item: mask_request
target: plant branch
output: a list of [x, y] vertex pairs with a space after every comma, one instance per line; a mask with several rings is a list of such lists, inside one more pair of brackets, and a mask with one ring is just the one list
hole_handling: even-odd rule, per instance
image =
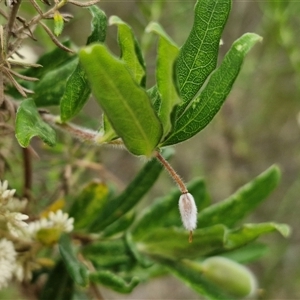
[[20, 5], [22, 1], [23, 0], [17, 0], [19, 1], [15, 2], [11, 9], [8, 19], [8, 22], [6, 28], [6, 45], [5, 49], [7, 53], [8, 50], [8, 47], [10, 38], [13, 32], [13, 27], [15, 23], [15, 20], [17, 16]]
[[97, 136], [97, 132], [89, 130], [86, 129], [75, 125], [71, 123], [62, 123], [59, 121], [59, 117], [50, 114], [43, 111], [40, 111], [41, 116], [43, 120], [57, 128], [61, 130], [70, 134], [74, 137], [79, 139], [80, 140], [94, 142], [95, 137]]
[[81, 7], [86, 7], [96, 4], [100, 2], [100, 0], [92, 0], [87, 2], [83, 2], [71, 0], [68, 0], [68, 3]]
[[54, 43], [60, 48], [68, 52], [73, 53], [74, 53], [74, 51], [65, 46], [61, 43], [59, 41], [52, 32], [44, 23], [40, 21], [39, 23], [43, 28], [49, 36]]
[[31, 156], [30, 149], [28, 148], [22, 148], [23, 160], [24, 180], [23, 195], [25, 198], [29, 200], [31, 198], [32, 180], [32, 169]]

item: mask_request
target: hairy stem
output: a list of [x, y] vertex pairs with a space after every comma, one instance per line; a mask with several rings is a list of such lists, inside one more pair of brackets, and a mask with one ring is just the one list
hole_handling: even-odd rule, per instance
[[186, 186], [182, 180], [176, 172], [164, 157], [157, 151], [156, 151], [155, 155], [156, 157], [161, 163], [169, 173], [178, 186], [182, 194], [184, 194], [188, 193], [187, 187]]

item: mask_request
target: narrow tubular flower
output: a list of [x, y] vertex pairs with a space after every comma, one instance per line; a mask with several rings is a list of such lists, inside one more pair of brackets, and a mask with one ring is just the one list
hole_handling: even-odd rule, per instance
[[180, 196], [179, 203], [179, 208], [181, 216], [182, 221], [185, 228], [190, 231], [190, 236], [189, 240], [191, 243], [192, 239], [192, 232], [195, 228], [196, 230], [197, 222], [197, 209], [194, 198], [190, 193], [185, 193]]

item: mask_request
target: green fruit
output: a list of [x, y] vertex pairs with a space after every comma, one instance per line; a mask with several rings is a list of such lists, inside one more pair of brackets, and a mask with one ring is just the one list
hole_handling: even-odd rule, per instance
[[222, 257], [215, 256], [207, 259], [203, 261], [202, 265], [203, 271], [203, 275], [212, 282], [216, 285], [225, 290], [234, 296], [239, 298], [244, 297], [250, 296], [254, 294], [257, 288], [257, 284], [256, 279], [250, 270], [244, 266], [236, 262], [226, 258]]

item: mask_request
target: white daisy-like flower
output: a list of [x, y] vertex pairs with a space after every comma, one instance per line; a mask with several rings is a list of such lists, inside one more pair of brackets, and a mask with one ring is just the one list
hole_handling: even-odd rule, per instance
[[27, 234], [27, 236], [34, 239], [36, 236], [36, 235], [39, 230], [47, 228], [51, 228], [53, 225], [51, 221], [45, 218], [41, 218], [40, 220], [37, 220], [29, 223], [25, 230]]
[[23, 199], [21, 200], [13, 197], [8, 202], [5, 207], [6, 209], [12, 212], [20, 212], [24, 211], [28, 202], [27, 199]]
[[0, 290], [8, 285], [8, 283], [12, 278], [16, 263], [16, 252], [14, 248], [14, 246], [12, 242], [4, 238], [0, 240]]
[[28, 237], [32, 239], [35, 239], [38, 232], [42, 229], [46, 229], [55, 228], [59, 230], [61, 232], [71, 232], [73, 229], [74, 218], [69, 218], [69, 215], [61, 210], [59, 210], [55, 212], [50, 212], [47, 218], [42, 218], [39, 220], [29, 223], [27, 227], [25, 229]]
[[15, 189], [9, 190], [8, 187], [8, 183], [6, 180], [2, 182], [0, 180], [0, 202], [1, 206], [3, 206], [7, 205], [8, 201], [12, 198], [16, 191]]
[[7, 227], [9, 231], [13, 236], [18, 237], [22, 237], [24, 234], [24, 228], [28, 226], [28, 224], [23, 220], [27, 220], [29, 218], [28, 215], [23, 214], [18, 212], [7, 212], [3, 215], [5, 215], [7, 222]]
[[53, 227], [60, 229], [63, 232], [70, 232], [73, 230], [74, 226], [73, 227], [74, 219], [75, 218], [69, 218], [69, 216], [67, 213], [63, 213], [63, 211], [61, 210], [59, 210], [55, 212], [50, 212], [48, 217], [51, 222], [53, 223]]

